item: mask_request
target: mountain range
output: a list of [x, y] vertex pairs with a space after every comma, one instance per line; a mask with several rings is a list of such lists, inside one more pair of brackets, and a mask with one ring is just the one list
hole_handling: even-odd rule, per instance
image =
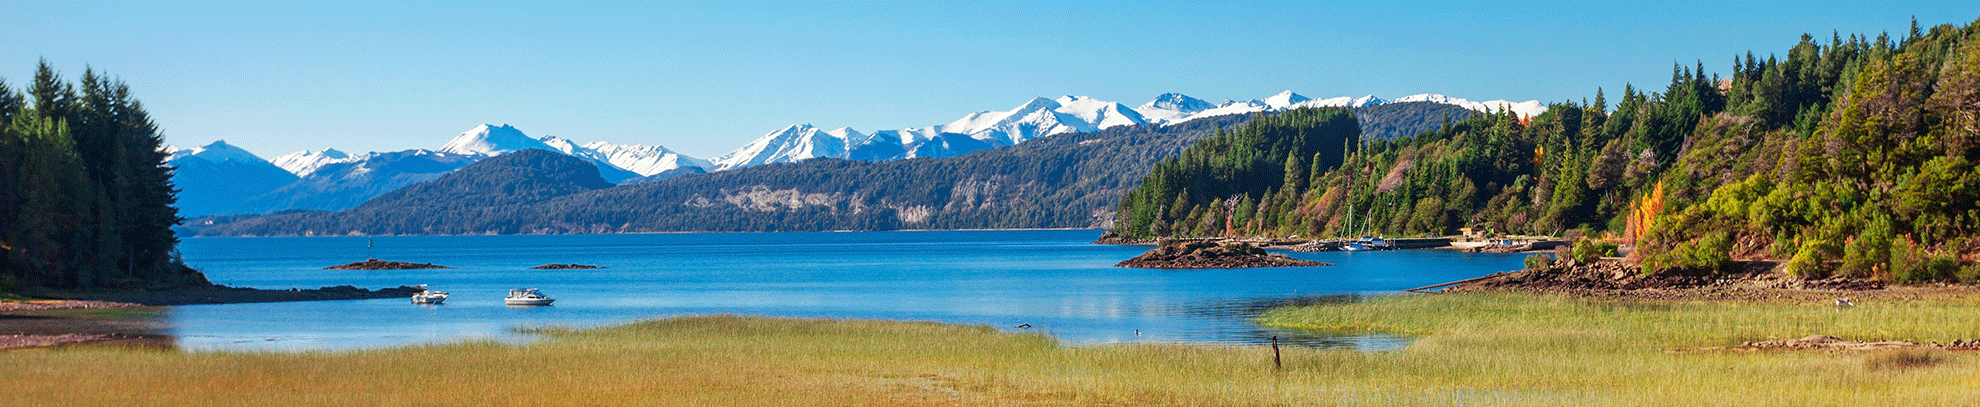
[[182, 236], [248, 236], [442, 234], [602, 233], [690, 231], [778, 231], [1107, 227], [1122, 191], [1151, 166], [1209, 135], [1252, 119], [1252, 115], [1234, 115], [1163, 126], [1118, 126], [1105, 130], [1054, 135], [1008, 147], [983, 150], [955, 157], [876, 161], [825, 158], [765, 165], [631, 185], [606, 183], [583, 159], [550, 151], [530, 149], [483, 160], [432, 181], [415, 184], [342, 211], [294, 211], [258, 216], [217, 216], [193, 220], [179, 230]]
[[1419, 94], [1388, 100], [1371, 96], [1313, 99], [1288, 90], [1262, 99], [1213, 103], [1178, 93], [1167, 93], [1137, 107], [1080, 96], [1063, 96], [1056, 99], [1035, 98], [1007, 111], [986, 111], [971, 113], [950, 123], [917, 128], [877, 131], [869, 135], [850, 128], [823, 130], [810, 124], [797, 124], [767, 134], [734, 151], [712, 160], [715, 166], [707, 170], [718, 171], [772, 163], [823, 157], [875, 161], [893, 159], [954, 156], [979, 149], [1007, 146], [1050, 135], [1101, 130], [1121, 126], [1174, 124], [1207, 117], [1281, 111], [1304, 107], [1346, 107], [1355, 108], [1394, 103], [1426, 102], [1458, 106], [1474, 111], [1493, 112], [1509, 109], [1527, 118], [1545, 111], [1546, 105], [1538, 101], [1515, 102], [1500, 100], [1477, 102], [1435, 94]]
[[435, 151], [422, 149], [353, 155], [333, 149], [290, 153], [265, 161], [246, 151], [222, 142], [175, 152], [169, 163], [180, 168], [175, 180], [181, 188], [182, 216], [195, 216], [299, 210], [338, 210], [350, 208], [381, 194], [438, 177], [480, 160], [525, 149], [554, 150], [594, 164], [604, 179], [615, 184], [642, 183], [685, 175], [820, 158], [835, 158], [868, 161], [957, 156], [975, 151], [1014, 145], [1050, 135], [1094, 131], [1125, 126], [1171, 125], [1204, 118], [1279, 111], [1304, 107], [1344, 106], [1357, 108], [1390, 104], [1424, 102], [1486, 112], [1508, 109], [1529, 116], [1545, 110], [1541, 102], [1473, 101], [1432, 94], [1413, 95], [1389, 100], [1369, 96], [1314, 99], [1287, 91], [1260, 99], [1212, 103], [1177, 93], [1164, 94], [1136, 108], [1083, 96], [1064, 96], [1056, 99], [1034, 98], [1011, 110], [974, 112], [947, 124], [866, 133], [849, 128], [825, 129], [798, 123], [764, 135], [731, 152], [711, 160], [690, 157], [659, 146], [613, 144], [601, 141], [584, 144], [553, 136], [531, 137], [511, 125], [479, 125], [454, 137]]

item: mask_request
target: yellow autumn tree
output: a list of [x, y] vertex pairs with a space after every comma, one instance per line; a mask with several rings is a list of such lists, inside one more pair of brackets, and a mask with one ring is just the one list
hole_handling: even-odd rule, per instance
[[1652, 191], [1632, 202], [1627, 219], [1625, 240], [1631, 244], [1636, 244], [1639, 238], [1647, 234], [1654, 225], [1658, 214], [1662, 211], [1665, 205], [1664, 183], [1660, 182], [1654, 186]]

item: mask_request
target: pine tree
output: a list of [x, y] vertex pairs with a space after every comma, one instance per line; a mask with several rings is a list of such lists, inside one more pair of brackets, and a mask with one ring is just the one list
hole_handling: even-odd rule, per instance
[[0, 82], [0, 179], [0, 255], [0, 290], [31, 286], [66, 288], [125, 287], [141, 284], [209, 284], [203, 277], [175, 259], [176, 238], [170, 228], [180, 221], [175, 208], [174, 188], [156, 127], [124, 83], [108, 79], [93, 70], [86, 71], [78, 88], [62, 80], [44, 60], [28, 90], [34, 106]]

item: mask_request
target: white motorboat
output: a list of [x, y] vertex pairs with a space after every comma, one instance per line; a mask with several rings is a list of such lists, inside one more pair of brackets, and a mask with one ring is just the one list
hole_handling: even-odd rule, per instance
[[550, 305], [554, 300], [554, 298], [541, 294], [536, 288], [528, 288], [526, 289], [514, 289], [510, 290], [508, 297], [504, 299], [506, 305], [533, 306], [537, 306]]
[[420, 287], [422, 291], [411, 296], [411, 303], [416, 304], [430, 304], [435, 305], [440, 304], [450, 296], [447, 292], [435, 291], [428, 289], [423, 283]]

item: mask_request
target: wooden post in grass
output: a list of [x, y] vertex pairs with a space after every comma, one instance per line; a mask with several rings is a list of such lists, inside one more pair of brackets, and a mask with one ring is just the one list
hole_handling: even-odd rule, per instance
[[1271, 345], [1274, 353], [1274, 357], [1273, 359], [1275, 371], [1282, 368], [1279, 344], [1277, 334], [1271, 337], [1272, 342]]

